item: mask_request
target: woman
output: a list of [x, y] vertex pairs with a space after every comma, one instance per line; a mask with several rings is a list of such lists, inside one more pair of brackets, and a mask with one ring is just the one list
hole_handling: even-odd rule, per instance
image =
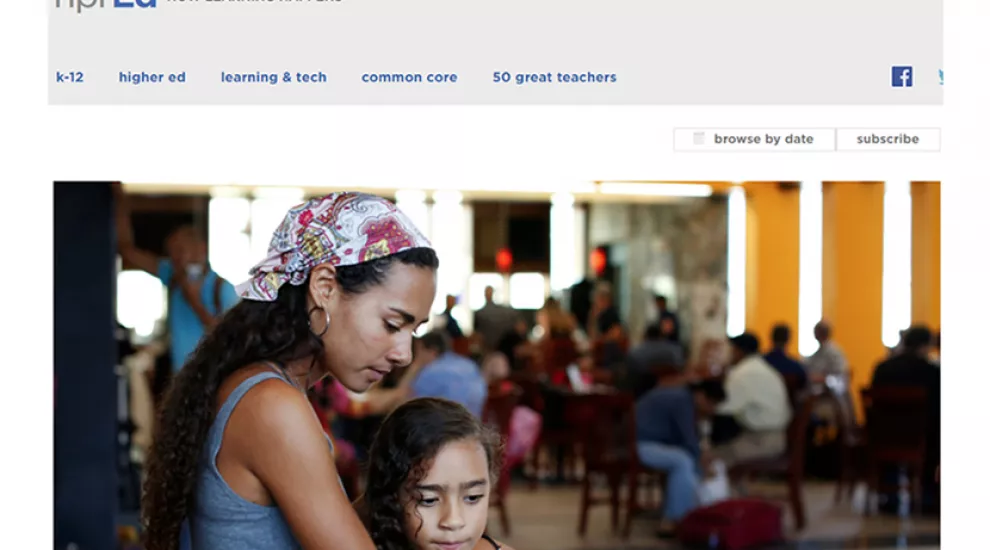
[[438, 260], [430, 245], [408, 218], [383, 198], [358, 193], [337, 193], [293, 207], [273, 236], [267, 258], [251, 270], [252, 279], [237, 288], [242, 302], [227, 312], [202, 340], [172, 384], [165, 401], [157, 437], [149, 461], [143, 510], [148, 550], [175, 550], [186, 519], [194, 547], [215, 550], [287, 549], [370, 550], [375, 547], [344, 494], [335, 466], [331, 444], [306, 396], [307, 389], [328, 374], [352, 391], [364, 392], [391, 370], [410, 364], [413, 332], [426, 320], [435, 295]]
[[499, 435], [484, 427], [477, 417], [460, 404], [440, 398], [418, 398], [401, 405], [385, 419], [370, 449], [367, 490], [357, 504], [378, 550], [512, 550], [486, 534], [490, 495], [497, 482], [500, 465]]

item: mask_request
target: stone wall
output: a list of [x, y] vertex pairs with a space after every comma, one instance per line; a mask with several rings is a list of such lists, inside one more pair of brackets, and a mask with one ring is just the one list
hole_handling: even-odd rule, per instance
[[618, 304], [634, 341], [639, 341], [646, 327], [656, 316], [652, 298], [654, 293], [666, 294], [670, 306], [680, 316], [683, 336], [694, 354], [704, 339], [725, 337], [726, 312], [727, 202], [723, 196], [701, 199], [686, 199], [664, 204], [594, 204], [589, 207], [588, 226], [589, 248], [604, 245], [612, 245], [614, 262], [617, 266]]

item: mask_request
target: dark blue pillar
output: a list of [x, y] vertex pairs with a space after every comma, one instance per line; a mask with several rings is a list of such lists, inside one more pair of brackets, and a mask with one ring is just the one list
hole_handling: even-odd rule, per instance
[[118, 504], [118, 486], [115, 462], [117, 423], [116, 416], [117, 392], [115, 366], [117, 361], [114, 336], [116, 252], [112, 193], [109, 183], [56, 183], [54, 189], [54, 362], [57, 387], [54, 434], [55, 500], [54, 519], [56, 549], [73, 544], [80, 550], [110, 550], [116, 547], [115, 522]]

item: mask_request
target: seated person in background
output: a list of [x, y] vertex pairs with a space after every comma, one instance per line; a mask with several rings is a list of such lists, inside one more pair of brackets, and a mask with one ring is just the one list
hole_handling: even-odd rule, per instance
[[490, 496], [495, 488], [500, 470], [499, 435], [481, 424], [479, 418], [457, 403], [442, 399], [424, 398], [410, 401], [397, 408], [385, 419], [370, 449], [366, 490], [356, 506], [377, 548], [426, 550], [447, 549], [465, 550], [512, 549], [486, 535]]
[[487, 396], [487, 385], [478, 365], [469, 358], [453, 353], [450, 349], [450, 340], [444, 332], [432, 331], [415, 340], [413, 348], [414, 358], [411, 367], [420, 371], [412, 383], [411, 389], [413, 397], [439, 397], [449, 399], [463, 405], [480, 419]]
[[767, 363], [774, 368], [784, 377], [793, 376], [796, 380], [797, 386], [793, 389], [800, 390], [806, 389], [807, 384], [807, 374], [803, 365], [798, 361], [790, 357], [787, 353], [785, 349], [789, 342], [791, 335], [790, 328], [784, 324], [778, 324], [772, 328], [772, 335], [773, 349], [763, 357]]
[[508, 363], [511, 372], [516, 372], [524, 370], [537, 353], [537, 347], [528, 340], [527, 335], [529, 329], [525, 319], [518, 318], [510, 331], [503, 335], [496, 344], [494, 351], [503, 355]]
[[[508, 470], [521, 463], [526, 456], [536, 445], [542, 426], [542, 418], [537, 412], [530, 408], [522, 405], [516, 405], [512, 412], [509, 429], [508, 439], [506, 443], [504, 467]], [[508, 378], [510, 372], [508, 363], [502, 353], [494, 353], [487, 356], [482, 367], [483, 375], [489, 388], [490, 394], [513, 391], [516, 387]]]
[[934, 503], [934, 494], [938, 489], [935, 484], [935, 470], [940, 461], [940, 429], [941, 425], [940, 386], [940, 369], [929, 358], [934, 337], [928, 328], [921, 326], [914, 326], [905, 331], [901, 344], [902, 352], [878, 364], [874, 371], [871, 384], [871, 388], [889, 388], [893, 387], [920, 388], [926, 390], [927, 401], [926, 454], [922, 478], [923, 498], [922, 508], [927, 508]]
[[593, 348], [601, 346], [601, 367], [608, 368], [624, 360], [624, 352], [623, 345], [626, 335], [618, 309], [615, 305], [611, 285], [604, 283], [600, 283], [594, 293], [593, 306], [589, 320], [587, 333]]
[[579, 354], [575, 362], [564, 369], [558, 369], [552, 372], [550, 376], [550, 383], [554, 386], [564, 386], [573, 389], [577, 389], [572, 382], [569, 371], [571, 366], [576, 366], [578, 370], [578, 378], [585, 388], [589, 388], [594, 385], [594, 361], [590, 352], [585, 352]]
[[627, 356], [626, 363], [628, 380], [627, 386], [637, 398], [647, 392], [656, 384], [659, 371], [666, 370], [670, 374], [682, 372], [684, 365], [683, 350], [679, 343], [665, 336], [664, 329], [668, 331], [673, 330], [672, 319], [668, 318], [662, 318], [659, 324], [652, 325], [647, 328], [644, 341], [632, 349]]
[[335, 445], [335, 459], [339, 467], [347, 465], [356, 460], [356, 450], [351, 442], [337, 438], [333, 431], [334, 419], [338, 416], [355, 419], [385, 414], [411, 396], [411, 384], [421, 366], [415, 364], [404, 370], [401, 379], [396, 387], [386, 389], [377, 387], [356, 398], [336, 379], [326, 378], [319, 381], [310, 391], [310, 400], [327, 434], [332, 438]]
[[668, 476], [667, 486], [663, 501], [664, 505], [664, 518], [676, 524], [697, 505], [701, 452], [700, 440], [697, 429], [698, 413], [710, 412], [711, 408], [708, 404], [724, 400], [724, 393], [719, 383], [712, 381], [689, 386], [680, 379], [668, 379], [661, 382], [637, 401], [635, 413], [636, 423], [637, 453], [641, 463], [651, 469], [666, 472]]
[[728, 418], [738, 426], [738, 433], [727, 440], [716, 441], [713, 424], [712, 458], [722, 459], [728, 468], [739, 462], [779, 456], [787, 450], [787, 427], [792, 415], [785, 383], [781, 375], [767, 363], [759, 353], [759, 343], [757, 337], [747, 332], [730, 339], [733, 365], [727, 373], [724, 384], [726, 400], [716, 407], [715, 414]]
[[805, 362], [806, 371], [811, 382], [822, 383], [829, 376], [836, 377], [842, 385], [846, 385], [849, 373], [848, 362], [843, 352], [831, 339], [831, 327], [824, 319], [814, 326], [814, 335], [820, 346]]

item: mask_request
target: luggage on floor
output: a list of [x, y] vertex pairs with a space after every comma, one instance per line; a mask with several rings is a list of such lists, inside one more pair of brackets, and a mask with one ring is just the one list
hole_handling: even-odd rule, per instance
[[723, 550], [756, 550], [783, 540], [782, 511], [780, 507], [773, 503], [758, 499], [731, 499], [694, 510], [684, 517], [677, 528], [677, 538], [686, 546]]

